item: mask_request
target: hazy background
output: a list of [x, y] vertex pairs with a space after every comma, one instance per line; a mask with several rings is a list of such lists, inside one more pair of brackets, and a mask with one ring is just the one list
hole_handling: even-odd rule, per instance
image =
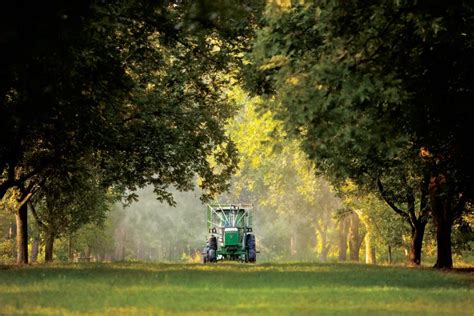
[[[200, 262], [200, 251], [204, 246], [208, 235], [206, 221], [206, 206], [200, 199], [200, 191], [182, 192], [173, 190], [176, 207], [157, 201], [151, 187], [138, 191], [139, 200], [126, 207], [120, 204], [114, 205], [102, 230], [96, 231], [86, 242], [89, 253], [76, 255], [88, 257], [92, 256], [94, 260], [145, 260], [171, 262], [181, 261], [190, 262]], [[251, 194], [246, 192], [247, 198], [233, 199], [231, 193], [224, 194], [219, 199], [221, 203], [254, 203], [254, 231], [257, 241], [257, 247], [260, 252], [258, 261], [280, 261], [326, 259], [327, 254], [321, 259], [321, 237], [326, 244], [336, 240], [337, 236], [335, 230], [337, 225], [335, 216], [339, 201], [326, 185], [323, 200], [326, 204], [317, 209], [283, 209], [258, 203], [268, 201], [262, 197], [262, 201], [251, 198]], [[289, 204], [297, 205], [297, 197], [281, 196]], [[80, 238], [85, 232], [79, 232], [73, 240], [79, 250]], [[325, 230], [320, 233], [314, 223], [319, 223]]]

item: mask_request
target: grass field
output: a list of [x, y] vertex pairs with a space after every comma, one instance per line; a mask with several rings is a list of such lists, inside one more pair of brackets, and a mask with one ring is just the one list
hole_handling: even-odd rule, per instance
[[0, 266], [0, 314], [81, 315], [115, 315], [119, 314], [146, 315], [329, 315], [337, 314], [369, 315], [474, 315], [474, 298], [471, 291], [473, 280], [472, 274], [434, 271], [430, 269], [395, 268], [352, 264], [263, 264], [259, 265], [227, 264], [202, 265], [196, 264], [160, 264], [142, 263], [92, 264], [34, 266], [21, 268]]

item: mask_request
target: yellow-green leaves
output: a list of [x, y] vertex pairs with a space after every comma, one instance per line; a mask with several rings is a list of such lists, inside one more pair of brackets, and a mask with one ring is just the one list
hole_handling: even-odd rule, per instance
[[264, 62], [260, 67], [260, 70], [264, 70], [263, 71], [267, 70], [271, 70], [285, 65], [288, 63], [288, 59], [286, 56], [280, 55], [277, 55], [273, 56]]

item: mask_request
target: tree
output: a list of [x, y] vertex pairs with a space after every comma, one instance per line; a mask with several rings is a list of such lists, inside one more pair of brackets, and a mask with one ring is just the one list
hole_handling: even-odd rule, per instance
[[[343, 216], [339, 216], [337, 224], [338, 226], [338, 261], [339, 261], [343, 262], [347, 260], [347, 249], [348, 247], [349, 225], [350, 224], [349, 217], [345, 214]], [[345, 209], [344, 212], [345, 213]]]
[[[333, 213], [339, 206], [339, 201], [324, 180], [316, 175], [316, 169], [313, 163], [309, 161], [301, 150], [297, 141], [288, 139], [280, 121], [272, 119], [271, 111], [257, 111], [262, 98], [250, 98], [238, 88], [232, 91], [230, 95], [239, 104], [241, 109], [229, 127], [230, 135], [235, 140], [241, 159], [238, 172], [233, 179], [233, 186], [229, 195], [225, 197], [231, 201], [239, 201], [254, 202], [261, 221], [256, 226], [263, 235], [268, 234], [271, 238], [263, 239], [262, 243], [271, 253], [280, 251], [282, 244], [289, 245], [290, 251], [282, 251], [281, 256], [294, 260], [314, 259], [315, 252], [319, 253], [319, 259], [323, 261], [328, 259], [334, 227]], [[273, 237], [279, 234], [279, 238]]]
[[[189, 5], [176, 5], [167, 1], [152, 3], [136, 1], [91, 3], [82, 1], [70, 1], [66, 3], [47, 2], [39, 4], [34, 1], [23, 6], [6, 3], [2, 15], [1, 36], [4, 46], [0, 77], [0, 199], [11, 193], [16, 196], [20, 221], [18, 227], [24, 227], [27, 202], [60, 166], [74, 172], [76, 161], [86, 160], [99, 171], [102, 184], [130, 194], [130, 198], [134, 199], [133, 191], [148, 184], [153, 184], [158, 198], [172, 202], [172, 196], [166, 189], [171, 185], [181, 190], [192, 189], [196, 174], [200, 177], [205, 197], [227, 189], [229, 176], [235, 169], [237, 157], [233, 143], [225, 134], [223, 122], [230, 117], [233, 111], [223, 96], [222, 87], [226, 79], [221, 75], [231, 62], [228, 46], [212, 29], [200, 28], [199, 32], [180, 26], [185, 22]], [[16, 236], [22, 240], [27, 240], [26, 229]], [[24, 247], [19, 253], [27, 253], [26, 243], [21, 243]], [[213, 156], [213, 165], [208, 161]]]
[[30, 191], [21, 189], [9, 190], [1, 201], [0, 206], [1, 208], [10, 212], [15, 215], [16, 231], [16, 263], [19, 264], [28, 263], [28, 223], [27, 202], [38, 189], [36, 188]]
[[362, 234], [360, 230], [360, 220], [357, 214], [353, 211], [349, 209], [348, 216], [350, 221], [349, 232], [349, 257], [351, 261], [359, 262], [359, 258], [360, 248], [365, 236], [365, 232]]
[[[379, 193], [389, 205], [411, 225], [414, 250], [412, 261], [419, 263], [420, 245], [428, 213], [431, 209], [438, 233], [438, 256], [436, 268], [452, 268], [450, 233], [453, 220], [457, 218], [473, 195], [472, 148], [467, 140], [474, 112], [470, 103], [474, 94], [473, 65], [473, 6], [467, 1], [457, 1], [446, 3], [423, 1], [414, 3], [402, 1], [382, 3], [374, 1], [362, 2], [322, 1], [317, 3], [308, 3], [285, 9], [271, 9], [265, 19], [265, 26], [259, 31], [252, 55], [254, 63], [247, 72], [248, 84], [256, 92], [269, 95], [276, 101], [266, 103], [274, 109], [276, 116], [284, 121], [288, 133], [302, 139], [303, 148], [317, 163], [319, 169], [330, 175], [336, 184], [350, 177], [359, 184]], [[404, 211], [398, 204], [407, 204]], [[419, 204], [418, 215], [414, 207]]]
[[[387, 251], [389, 264], [392, 260], [392, 247], [398, 247], [403, 246], [402, 240], [404, 236], [410, 235], [407, 222], [401, 221], [396, 213], [387, 211], [389, 206], [382, 200], [374, 194], [357, 187], [353, 181], [347, 181], [344, 185], [338, 188], [338, 193], [346, 208], [341, 211], [340, 217], [344, 218], [352, 214], [356, 216], [365, 227], [365, 232], [363, 238], [361, 238], [360, 243], [365, 242], [366, 252], [366, 263], [376, 263], [376, 252]], [[412, 261], [412, 255], [411, 251], [407, 257]], [[413, 250], [413, 245], [409, 245], [410, 250]]]
[[100, 179], [94, 171], [85, 169], [81, 171], [77, 170], [74, 173], [58, 174], [51, 176], [44, 182], [40, 191], [29, 203], [34, 217], [40, 229], [44, 233], [45, 247], [45, 262], [49, 262], [53, 261], [53, 248], [55, 239], [65, 236], [71, 236], [82, 227], [89, 224], [94, 224], [100, 227], [104, 223], [107, 213], [114, 202], [118, 200], [119, 195], [117, 193], [109, 192], [108, 188], [101, 186]]

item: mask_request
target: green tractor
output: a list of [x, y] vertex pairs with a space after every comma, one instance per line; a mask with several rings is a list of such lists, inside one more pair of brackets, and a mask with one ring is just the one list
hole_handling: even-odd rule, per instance
[[249, 204], [240, 204], [236, 205], [230, 204], [223, 205], [217, 204], [209, 204], [207, 207], [207, 222], [209, 237], [205, 247], [202, 253], [203, 263], [212, 262], [216, 262], [220, 260], [227, 260], [256, 263], [256, 253], [257, 255], [255, 237], [252, 233], [252, 214], [253, 206]]

